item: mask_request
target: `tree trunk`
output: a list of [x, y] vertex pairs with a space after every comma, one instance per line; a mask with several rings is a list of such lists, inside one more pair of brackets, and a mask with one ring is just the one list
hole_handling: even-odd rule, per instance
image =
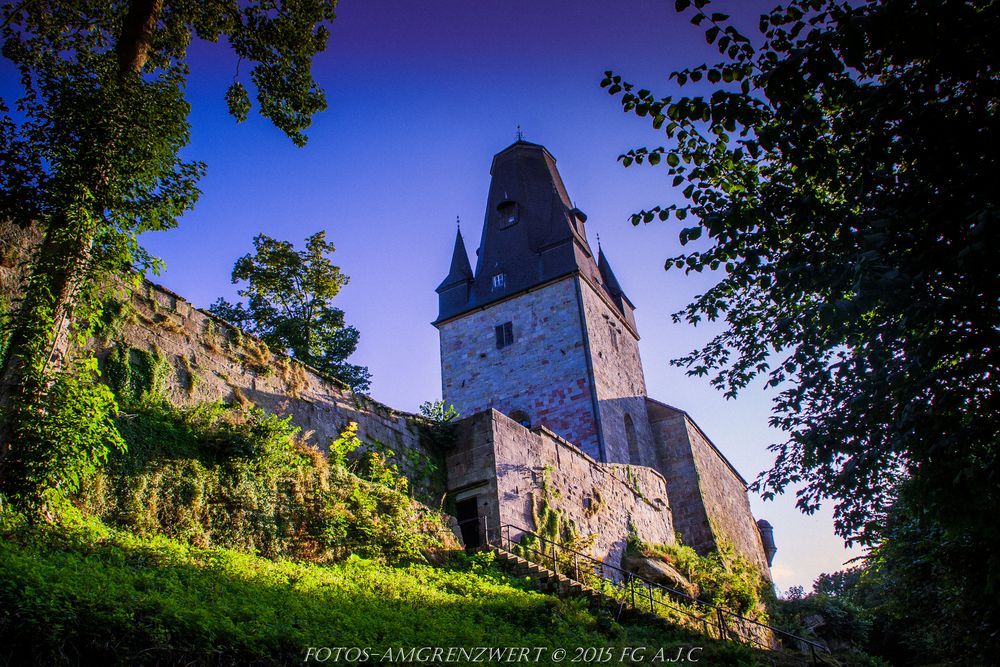
[[[102, 196], [80, 199], [77, 210], [59, 212], [48, 221], [44, 240], [35, 254], [25, 295], [15, 318], [0, 372], [0, 489], [5, 484], [4, 464], [17, 441], [18, 423], [27, 410], [39, 410], [52, 357], [73, 310], [76, 288], [89, 272], [92, 246], [103, 209]], [[133, 0], [129, 6], [115, 50], [119, 64], [119, 76], [123, 79], [140, 74], [147, 59], [156, 24], [163, 6], [163, 0]], [[90, 183], [79, 183], [81, 193], [100, 193], [106, 187], [111, 164], [98, 164], [86, 173], [92, 174]], [[107, 154], [96, 149], [97, 156]]]
[[155, 30], [155, 26], [163, 6], [163, 0], [132, 0], [123, 27], [122, 33], [116, 46], [120, 75], [125, 76], [132, 73], [139, 73], [144, 66]]
[[41, 245], [36, 251], [25, 293], [8, 342], [0, 382], [0, 479], [2, 479], [2, 463], [14, 441], [17, 420], [21, 409], [29, 409], [44, 389], [46, 371], [59, 365], [57, 344], [68, 320], [73, 302], [73, 291], [86, 266], [95, 229], [89, 216], [77, 216], [62, 214], [50, 221]]

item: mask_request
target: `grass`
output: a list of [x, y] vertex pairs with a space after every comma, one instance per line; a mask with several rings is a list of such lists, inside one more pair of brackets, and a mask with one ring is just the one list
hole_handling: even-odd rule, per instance
[[155, 664], [274, 665], [302, 663], [308, 647], [370, 647], [373, 651], [426, 646], [514, 646], [554, 648], [645, 646], [650, 656], [660, 647], [675, 655], [677, 647], [704, 646], [700, 662], [712, 665], [759, 665], [746, 648], [703, 640], [695, 635], [617, 623], [605, 614], [588, 608], [581, 600], [563, 600], [528, 589], [525, 582], [505, 576], [482, 557], [455, 556], [445, 565], [412, 564], [394, 567], [355, 557], [330, 565], [274, 560], [222, 548], [200, 548], [160, 536], [143, 538], [71, 512], [60, 524], [31, 527], [9, 510], [0, 515], [0, 664]]

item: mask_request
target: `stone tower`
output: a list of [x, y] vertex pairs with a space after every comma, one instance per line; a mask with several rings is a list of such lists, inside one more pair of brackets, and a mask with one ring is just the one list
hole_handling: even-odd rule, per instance
[[638, 349], [638, 338], [632, 304], [620, 286], [603, 251], [595, 258], [585, 231], [586, 216], [572, 204], [551, 154], [542, 146], [519, 140], [494, 156], [483, 228], [474, 274], [460, 232], [456, 236], [450, 271], [438, 288], [440, 313], [434, 324], [440, 331], [443, 397], [466, 417], [492, 408], [529, 427], [544, 426], [601, 462], [659, 465], [645, 399], [646, 387]]

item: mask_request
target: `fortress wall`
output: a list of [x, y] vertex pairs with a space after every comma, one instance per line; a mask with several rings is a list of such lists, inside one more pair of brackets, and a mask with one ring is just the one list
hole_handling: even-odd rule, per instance
[[[430, 453], [422, 444], [412, 415], [394, 410], [365, 396], [354, 394], [342, 384], [282, 354], [270, 352], [262, 342], [204, 311], [195, 308], [179, 295], [145, 280], [142, 287], [129, 292], [127, 296], [135, 311], [135, 320], [123, 326], [121, 339], [124, 344], [140, 349], [158, 349], [170, 363], [167, 391], [170, 402], [176, 405], [192, 405], [203, 401], [250, 402], [270, 413], [292, 416], [292, 422], [306, 432], [312, 432], [312, 441], [325, 451], [351, 421], [358, 423], [358, 437], [366, 444], [380, 443], [396, 453], [401, 469], [413, 467], [412, 457], [430, 457]], [[108, 344], [99, 344], [98, 357], [103, 360], [112, 347]]]
[[[140, 350], [159, 351], [169, 363], [166, 386], [167, 399], [174, 405], [187, 406], [206, 401], [252, 403], [273, 414], [292, 415], [292, 423], [312, 434], [312, 442], [324, 450], [352, 420], [358, 424], [358, 437], [365, 443], [381, 443], [399, 455], [394, 461], [419, 485], [429, 487], [431, 483], [423, 468], [432, 455], [421, 443], [414, 415], [393, 410], [365, 396], [355, 395], [337, 381], [283, 355], [270, 352], [260, 340], [197, 308], [178, 295], [149, 281], [143, 281], [139, 287], [121, 286], [107, 295], [129, 305], [115, 326], [119, 329], [110, 341], [94, 340], [92, 346], [101, 364], [118, 343]], [[12, 225], [0, 225], [0, 306], [11, 307], [20, 295], [23, 267], [20, 262], [32, 245], [31, 232], [19, 232]]]
[[684, 413], [678, 412], [654, 420], [652, 426], [662, 462], [660, 469], [668, 481], [675, 525], [685, 544], [703, 552], [715, 547], [714, 537], [700, 496], [699, 477], [688, 440]]
[[581, 536], [595, 536], [591, 555], [618, 566], [632, 524], [642, 540], [669, 544], [674, 538], [666, 482], [660, 474], [649, 468], [601, 464], [544, 427], [530, 431], [497, 411], [491, 410], [463, 420], [459, 448], [448, 457], [449, 487], [454, 490], [475, 479], [487, 480], [492, 473], [496, 481], [480, 487], [481, 507], [487, 508], [489, 520], [536, 530], [532, 514], [532, 502], [538, 508], [543, 499], [574, 523]]
[[[396, 451], [413, 450], [425, 453], [410, 414], [395, 411], [369, 398], [353, 394], [339, 382], [279, 353], [272, 353], [262, 342], [204, 311], [198, 309], [178, 295], [147, 280], [140, 287], [125, 291], [123, 295], [134, 310], [134, 316], [123, 318], [120, 341], [130, 347], [147, 350], [159, 350], [170, 364], [167, 386], [168, 399], [175, 405], [192, 405], [203, 401], [250, 402], [273, 414], [292, 415], [292, 422], [306, 431], [312, 431], [314, 442], [324, 449], [352, 420], [358, 424], [358, 435], [364, 443], [377, 441]], [[98, 359], [104, 359], [115, 343], [96, 342]]]
[[715, 536], [731, 543], [739, 553], [750, 559], [769, 580], [770, 573], [759, 530], [750, 508], [745, 483], [716, 449], [696, 424], [685, 416], [685, 423], [694, 463], [698, 476], [702, 502]]
[[764, 576], [770, 580], [770, 572], [757, 526], [750, 509], [745, 482], [686, 413], [656, 403], [652, 409], [654, 431], [664, 464], [661, 469], [668, 481], [674, 521], [684, 543], [702, 553], [717, 548], [720, 539], [731, 543], [738, 552], [753, 562]]

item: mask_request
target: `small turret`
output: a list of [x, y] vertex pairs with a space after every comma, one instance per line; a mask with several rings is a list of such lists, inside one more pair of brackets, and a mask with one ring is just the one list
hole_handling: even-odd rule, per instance
[[449, 274], [435, 290], [439, 295], [439, 316], [464, 308], [469, 303], [470, 291], [473, 280], [473, 274], [460, 228], [457, 230]]
[[769, 568], [772, 564], [773, 558], [777, 551], [773, 535], [773, 527], [768, 521], [761, 519], [756, 522], [761, 537], [762, 543]]

